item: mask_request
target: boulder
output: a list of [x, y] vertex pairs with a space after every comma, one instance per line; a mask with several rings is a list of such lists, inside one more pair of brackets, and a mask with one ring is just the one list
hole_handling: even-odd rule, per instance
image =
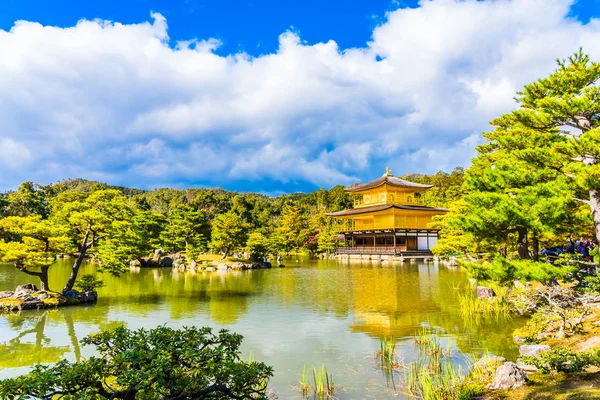
[[262, 264], [263, 268], [272, 268], [272, 264], [271, 263], [267, 261], [264, 261], [260, 264]]
[[153, 258], [158, 260], [159, 259], [162, 257], [163, 253], [163, 249], [161, 248], [154, 250], [154, 254]]
[[224, 263], [222, 263], [217, 265], [217, 270], [227, 270], [232, 268], [228, 265]]
[[524, 364], [520, 358], [518, 359], [517, 360], [516, 365], [522, 369], [526, 372], [537, 372], [538, 370], [538, 368], [532, 365]]
[[506, 360], [504, 357], [496, 356], [484, 356], [474, 364], [474, 367], [480, 369], [480, 370], [493, 367], [495, 369], [494, 370], [506, 362]]
[[34, 299], [29, 299], [20, 304], [21, 309], [26, 310], [36, 309], [44, 307], [44, 303], [40, 300], [36, 298], [32, 298]]
[[71, 290], [63, 294], [63, 297], [68, 300], [78, 298], [79, 294], [80, 293], [76, 290]]
[[187, 267], [187, 269], [191, 271], [195, 271], [197, 268], [198, 264], [194, 261], [192, 261]]
[[31, 284], [28, 284], [17, 286], [13, 295], [16, 298], [24, 297], [25, 296], [38, 291], [38, 289], [35, 285], [30, 283]]
[[517, 280], [516, 279], [513, 283], [514, 287], [517, 289], [524, 289], [525, 287], [525, 286], [521, 281]]
[[520, 355], [525, 356], [530, 356], [537, 357], [542, 353], [550, 350], [550, 346], [546, 345], [522, 345], [519, 347], [519, 351]]
[[205, 270], [209, 272], [215, 271], [216, 269], [216, 268], [212, 266], [207, 266]]
[[1, 291], [0, 294], [0, 299], [8, 298], [13, 296], [14, 294], [14, 292], [10, 291]]
[[135, 260], [130, 261], [130, 267], [136, 268], [134, 267], [139, 267], [141, 266], [141, 262], [139, 260], [135, 259]]
[[497, 369], [492, 383], [488, 385], [488, 389], [498, 390], [513, 389], [523, 386], [527, 381], [526, 373], [514, 363], [510, 362], [506, 362]]
[[237, 261], [239, 262], [234, 262], [231, 266], [232, 269], [236, 270], [245, 269], [245, 267], [244, 263]]
[[477, 286], [476, 292], [477, 294], [477, 298], [488, 298], [493, 297], [496, 295], [492, 288], [481, 286]]
[[83, 303], [88, 303], [97, 301], [97, 293], [93, 291], [84, 291], [86, 292], [79, 293], [78, 297], [81, 301]]
[[513, 341], [516, 343], [525, 343], [526, 340], [520, 336], [519, 335], [515, 335], [513, 338]]
[[285, 265], [283, 264], [279, 264], [278, 267], [281, 268], [285, 268]]
[[159, 263], [161, 267], [172, 267], [173, 265], [173, 258], [169, 257], [163, 257], [160, 261]]
[[47, 299], [52, 297], [50, 294], [44, 291], [40, 291], [40, 292], [35, 293], [34, 297], [35, 297], [40, 300], [42, 300]]

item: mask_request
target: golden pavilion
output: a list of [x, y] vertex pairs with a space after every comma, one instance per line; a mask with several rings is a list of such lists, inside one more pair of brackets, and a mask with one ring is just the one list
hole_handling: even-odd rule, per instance
[[430, 248], [437, 244], [438, 230], [429, 227], [433, 216], [444, 214], [449, 210], [441, 208], [435, 208], [426, 206], [423, 200], [423, 193], [433, 186], [408, 181], [392, 176], [391, 171], [388, 167], [383, 176], [373, 181], [363, 184], [353, 184], [345, 189], [354, 196], [354, 208], [326, 214], [332, 217], [337, 225], [337, 229], [346, 245], [337, 249], [336, 254], [366, 254], [399, 255], [418, 252], [430, 253]]

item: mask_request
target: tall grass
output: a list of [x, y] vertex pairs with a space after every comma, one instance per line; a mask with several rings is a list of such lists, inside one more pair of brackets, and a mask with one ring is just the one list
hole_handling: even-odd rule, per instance
[[457, 298], [461, 316], [465, 321], [477, 323], [484, 319], [492, 317], [497, 319], [502, 318], [509, 318], [511, 310], [510, 304], [508, 301], [508, 288], [495, 284], [490, 284], [497, 296], [489, 298], [478, 298], [475, 293], [471, 288], [467, 288], [457, 294]]
[[406, 394], [414, 398], [432, 400], [465, 400], [482, 393], [484, 387], [471, 380], [466, 380], [460, 367], [455, 367], [451, 361], [452, 355], [450, 343], [444, 349], [441, 345], [439, 337], [423, 327], [415, 336], [414, 341], [419, 348], [419, 358], [407, 365], [404, 371], [404, 387]]
[[306, 366], [304, 366], [300, 381], [300, 388], [303, 398], [308, 398], [309, 394], [313, 395], [315, 399], [332, 399], [333, 397], [335, 386], [333, 379], [332, 374], [327, 371], [326, 367], [323, 364], [319, 369], [312, 365], [312, 375], [313, 381], [311, 386], [309, 382], [310, 373], [308, 371]]

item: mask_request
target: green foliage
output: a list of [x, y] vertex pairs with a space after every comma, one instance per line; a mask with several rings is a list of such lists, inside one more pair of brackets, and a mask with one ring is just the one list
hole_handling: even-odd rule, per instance
[[309, 229], [308, 220], [300, 208], [300, 207], [292, 205], [286, 205], [283, 209], [281, 216], [280, 224], [277, 230], [283, 240], [283, 247], [285, 251], [289, 251], [301, 248], [309, 238], [311, 233]]
[[161, 245], [166, 252], [184, 252], [189, 259], [193, 259], [201, 252], [206, 251], [208, 238], [210, 234], [210, 228], [206, 216], [203, 212], [196, 210], [189, 206], [179, 205], [168, 214], [166, 225], [160, 233], [159, 241]]
[[147, 330], [142, 329], [133, 331], [120, 327], [114, 330], [93, 334], [82, 340], [83, 344], [95, 346], [98, 355], [77, 363], [71, 363], [65, 360], [53, 365], [38, 365], [28, 374], [17, 378], [0, 381], [0, 397], [22, 399], [32, 396], [40, 398], [51, 398], [53, 393], [68, 399], [107, 399], [111, 398], [142, 399], [267, 399], [265, 394], [267, 383], [274, 371], [263, 363], [241, 360], [239, 348], [243, 337], [222, 329], [218, 334], [213, 334], [211, 328], [184, 328], [180, 330], [164, 327]]
[[570, 271], [568, 267], [556, 266], [548, 263], [536, 262], [528, 260], [512, 260], [501, 257], [496, 257], [491, 262], [483, 263], [465, 263], [465, 266], [472, 277], [480, 281], [491, 281], [503, 283], [508, 283], [516, 280], [546, 282], [560, 279], [564, 280]]
[[43, 218], [47, 218], [49, 213], [48, 200], [51, 191], [48, 187], [44, 187], [30, 182], [24, 182], [19, 187], [16, 192], [9, 193], [6, 199], [4, 209], [4, 214], [14, 216], [24, 217], [37, 215]]
[[574, 352], [568, 349], [560, 348], [555, 348], [542, 353], [537, 357], [529, 356], [521, 358], [523, 363], [537, 367], [541, 373], [558, 372], [574, 373], [582, 371], [589, 366], [600, 366], [600, 350], [595, 352]]
[[80, 276], [76, 282], [75, 286], [82, 291], [96, 291], [96, 289], [106, 286], [103, 281], [93, 274], [85, 274]]
[[230, 252], [242, 249], [246, 243], [248, 231], [248, 225], [240, 216], [231, 211], [224, 214], [218, 215], [212, 222], [212, 238], [211, 247], [216, 250], [222, 252], [225, 258]]
[[587, 276], [584, 280], [583, 290], [587, 292], [594, 293], [600, 293], [600, 276]]
[[252, 258], [256, 260], [265, 258], [271, 251], [272, 247], [269, 238], [260, 232], [255, 231], [249, 234], [246, 244], [246, 249], [252, 256]]
[[433, 175], [411, 174], [400, 177], [417, 183], [433, 185], [433, 187], [425, 192], [423, 198], [425, 204], [434, 207], [447, 207], [452, 203], [460, 199], [462, 195], [462, 187], [464, 179], [464, 169], [461, 167], [456, 167], [450, 174], [440, 171]]

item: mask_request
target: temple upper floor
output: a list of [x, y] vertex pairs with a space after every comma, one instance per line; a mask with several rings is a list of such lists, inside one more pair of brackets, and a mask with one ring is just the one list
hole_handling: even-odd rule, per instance
[[381, 177], [373, 181], [363, 184], [354, 184], [346, 188], [346, 191], [354, 195], [354, 208], [366, 207], [370, 206], [387, 204], [423, 205], [423, 193], [432, 187], [432, 185], [426, 185], [408, 181], [392, 176], [390, 169], [388, 167], [385, 174]]

